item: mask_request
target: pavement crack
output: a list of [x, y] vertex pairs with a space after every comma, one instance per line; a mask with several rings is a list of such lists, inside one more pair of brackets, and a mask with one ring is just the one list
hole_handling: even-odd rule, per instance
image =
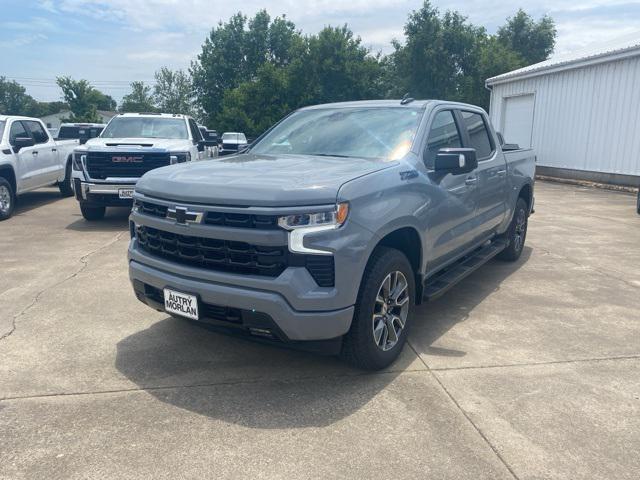
[[634, 354], [632, 355], [606, 357], [598, 357], [577, 359], [544, 361], [540, 362], [526, 362], [522, 363], [486, 365], [472, 366], [450, 367], [432, 368], [431, 371], [454, 371], [463, 370], [486, 369], [521, 367], [538, 366], [564, 364], [600, 362], [608, 361], [627, 360], [640, 359], [640, 354]]
[[499, 460], [515, 480], [520, 480], [513, 469], [502, 455], [480, 428], [472, 419], [466, 411], [462, 407], [453, 395], [424, 360], [421, 355], [419, 355], [414, 346], [407, 340], [407, 343], [425, 367], [434, 380], [435, 380], [446, 395], [473, 428], [494, 453]]
[[105, 249], [119, 241], [126, 232], [119, 232], [116, 236], [106, 243], [92, 251], [80, 257], [80, 266], [76, 271], [64, 278], [44, 288], [36, 293], [31, 302], [20, 311], [13, 317], [9, 331], [0, 336], [0, 341], [4, 340], [12, 335], [16, 330], [17, 320], [28, 312], [31, 308], [35, 306], [43, 295], [50, 290], [53, 289], [74, 278], [82, 272], [88, 265], [88, 258]]

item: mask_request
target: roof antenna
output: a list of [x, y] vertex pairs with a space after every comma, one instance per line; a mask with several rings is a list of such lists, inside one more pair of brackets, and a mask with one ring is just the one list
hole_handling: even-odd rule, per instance
[[409, 93], [406, 93], [403, 97], [400, 103], [401, 105], [405, 105], [410, 103], [414, 101], [415, 99], [411, 97]]

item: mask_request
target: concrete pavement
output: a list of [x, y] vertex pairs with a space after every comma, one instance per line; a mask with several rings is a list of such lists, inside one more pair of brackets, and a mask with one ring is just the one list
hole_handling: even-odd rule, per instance
[[538, 182], [536, 213], [531, 219], [526, 252], [517, 264], [491, 262], [437, 301], [417, 309], [409, 345], [398, 362], [385, 372], [366, 375], [330, 358], [267, 346], [212, 332], [153, 311], [136, 301], [128, 282], [126, 267], [127, 212], [113, 210], [104, 223], [84, 223], [74, 199], [61, 199], [53, 189], [24, 196], [16, 216], [0, 224], [0, 452], [0, 478], [268, 478], [637, 479], [640, 475], [640, 220], [633, 195]]

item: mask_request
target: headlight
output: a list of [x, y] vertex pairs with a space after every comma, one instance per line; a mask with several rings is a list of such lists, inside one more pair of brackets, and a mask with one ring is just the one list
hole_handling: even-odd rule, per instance
[[185, 152], [183, 153], [177, 153], [170, 155], [170, 164], [174, 164], [187, 162], [191, 160], [191, 157], [189, 152]]
[[76, 153], [72, 155], [72, 165], [74, 170], [78, 171], [82, 171], [83, 169], [83, 164], [85, 163], [86, 159], [86, 154], [82, 154]]
[[331, 211], [305, 214], [299, 214], [280, 217], [278, 221], [279, 226], [289, 231], [288, 245], [289, 249], [292, 253], [296, 253], [320, 255], [331, 255], [332, 251], [315, 248], [309, 248], [304, 245], [304, 239], [307, 234], [336, 229], [340, 227], [347, 219], [349, 207], [347, 203], [341, 203], [336, 205], [336, 209]]
[[336, 205], [336, 209], [331, 211], [322, 212], [318, 213], [298, 214], [280, 217], [278, 221], [279, 226], [287, 230], [291, 230], [308, 227], [329, 226], [336, 228], [340, 226], [345, 222], [348, 215], [348, 203], [341, 203]]

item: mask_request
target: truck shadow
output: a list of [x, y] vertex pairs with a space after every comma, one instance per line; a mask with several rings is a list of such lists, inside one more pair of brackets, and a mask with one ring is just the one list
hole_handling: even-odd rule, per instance
[[17, 204], [15, 205], [14, 216], [20, 215], [28, 212], [32, 210], [57, 201], [62, 201], [63, 199], [57, 187], [41, 189], [35, 191], [27, 192], [18, 196]]
[[[387, 372], [367, 373], [351, 368], [335, 358], [261, 344], [241, 338], [214, 332], [188, 321], [169, 317], [155, 323], [148, 328], [123, 339], [117, 344], [116, 367], [124, 376], [162, 402], [225, 422], [258, 429], [302, 428], [327, 426], [348, 417], [361, 409], [395, 380], [399, 374], [410, 369], [424, 369], [411, 348], [406, 348], [398, 361]], [[442, 336], [455, 324], [465, 320], [468, 311], [497, 289], [504, 280], [524, 263], [530, 254], [529, 248], [518, 263], [488, 266], [490, 273], [480, 278], [469, 277], [440, 301], [428, 306], [420, 307], [416, 324], [421, 323], [421, 344], [430, 344]], [[430, 355], [462, 355], [466, 353], [430, 347], [424, 352]]]
[[75, 220], [64, 228], [69, 230], [85, 232], [98, 231], [104, 232], [117, 231], [122, 231], [128, 229], [128, 220], [130, 212], [130, 208], [124, 208], [116, 207], [108, 208], [104, 219], [97, 221], [88, 221], [83, 218], [79, 210], [79, 206], [75, 205], [76, 213], [74, 213]]
[[469, 313], [487, 297], [500, 289], [501, 284], [512, 274], [519, 270], [530, 258], [532, 251], [531, 247], [525, 246], [519, 260], [513, 263], [496, 260], [492, 260], [458, 284], [435, 301], [421, 305], [416, 309], [412, 331], [409, 340], [412, 346], [418, 353], [433, 356], [461, 357], [465, 356], [467, 352], [434, 346], [435, 343], [457, 324], [467, 320]]

